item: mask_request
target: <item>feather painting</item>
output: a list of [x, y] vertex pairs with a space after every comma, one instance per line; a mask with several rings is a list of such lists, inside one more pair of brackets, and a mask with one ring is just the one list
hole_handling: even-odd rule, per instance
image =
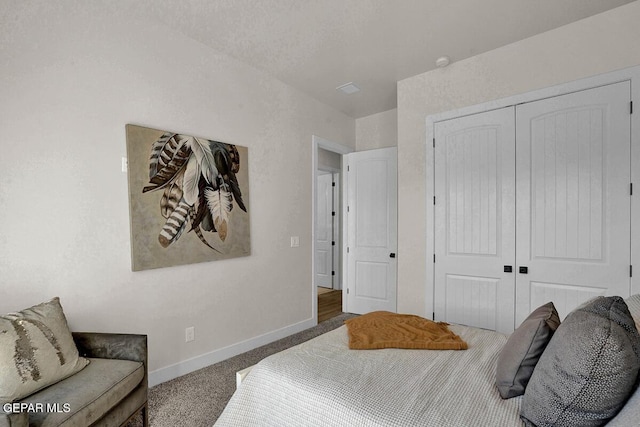
[[[249, 240], [247, 151], [245, 147], [178, 133], [161, 131], [127, 124], [127, 149], [128, 155], [132, 245], [132, 267], [134, 271], [151, 268], [228, 258], [249, 255]], [[155, 242], [149, 237], [155, 228]]]

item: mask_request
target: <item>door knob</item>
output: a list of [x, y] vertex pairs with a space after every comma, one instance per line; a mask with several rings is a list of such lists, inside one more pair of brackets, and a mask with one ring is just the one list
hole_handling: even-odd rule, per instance
[[522, 274], [528, 274], [528, 267], [526, 266], [520, 266], [519, 269], [519, 273]]
[[390, 258], [395, 258], [396, 256], [396, 254], [394, 253], [390, 253]]

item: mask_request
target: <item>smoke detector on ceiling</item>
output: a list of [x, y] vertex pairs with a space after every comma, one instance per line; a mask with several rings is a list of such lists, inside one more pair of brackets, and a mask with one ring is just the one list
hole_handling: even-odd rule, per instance
[[350, 82], [337, 87], [336, 86], [336, 90], [340, 91], [346, 94], [352, 94], [360, 91], [360, 88], [356, 86], [353, 82]]
[[438, 58], [435, 63], [437, 67], [442, 68], [447, 66], [450, 62], [450, 58], [447, 56], [442, 56]]

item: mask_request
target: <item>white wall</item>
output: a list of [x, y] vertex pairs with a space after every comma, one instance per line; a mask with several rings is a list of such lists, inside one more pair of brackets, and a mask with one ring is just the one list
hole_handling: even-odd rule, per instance
[[[73, 330], [145, 333], [149, 336], [150, 368], [157, 382], [212, 360], [211, 354], [226, 356], [249, 345], [243, 341], [276, 331], [264, 340], [308, 326], [312, 318], [311, 257], [311, 141], [312, 133], [355, 148], [355, 121], [272, 78], [183, 36], [166, 26], [154, 25], [128, 17], [126, 2], [26, 1], [3, 1], [0, 24], [0, 127], [2, 131], [0, 165], [0, 313], [17, 310], [59, 295]], [[126, 156], [125, 127], [129, 123], [186, 133], [249, 147], [251, 257], [131, 273], [130, 252], [127, 177], [121, 170], [121, 157]], [[195, 325], [196, 341], [185, 344], [184, 329]], [[300, 236], [300, 248], [289, 248], [292, 235]]]
[[426, 281], [429, 280], [426, 235], [426, 187], [432, 174], [431, 165], [425, 165], [426, 142], [425, 118], [430, 115], [534, 90], [578, 79], [640, 64], [640, 49], [637, 44], [640, 39], [640, 2], [635, 2], [486, 53], [452, 64], [446, 68], [436, 70], [403, 80], [398, 83], [399, 230], [398, 311], [430, 316], [425, 310], [426, 302], [433, 297], [425, 292]]
[[393, 147], [397, 146], [397, 109], [393, 109], [387, 111], [356, 119], [356, 147], [357, 151], [361, 151], [382, 148]]

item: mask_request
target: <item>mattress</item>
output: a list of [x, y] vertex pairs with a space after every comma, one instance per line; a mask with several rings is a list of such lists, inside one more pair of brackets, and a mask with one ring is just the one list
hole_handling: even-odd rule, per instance
[[495, 366], [500, 351], [507, 339], [505, 335], [492, 331], [462, 326], [452, 325], [451, 330], [463, 338], [469, 345], [468, 350], [409, 350], [403, 349], [349, 350], [346, 325], [309, 341], [264, 359], [254, 367], [233, 396], [215, 424], [216, 427], [268, 426], [278, 427], [326, 426], [451, 426], [524, 426], [519, 417], [521, 397], [505, 400], [501, 399], [495, 386]]

